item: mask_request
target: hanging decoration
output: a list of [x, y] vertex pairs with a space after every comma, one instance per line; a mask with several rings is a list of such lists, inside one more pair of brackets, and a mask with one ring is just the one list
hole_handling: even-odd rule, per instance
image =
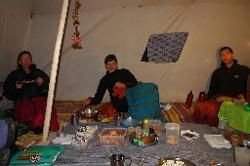
[[75, 49], [80, 49], [82, 48], [81, 43], [81, 39], [79, 29], [80, 22], [79, 21], [79, 10], [81, 6], [80, 0], [75, 0], [75, 4], [73, 14], [72, 16], [73, 20], [74, 31], [72, 35], [72, 47]]

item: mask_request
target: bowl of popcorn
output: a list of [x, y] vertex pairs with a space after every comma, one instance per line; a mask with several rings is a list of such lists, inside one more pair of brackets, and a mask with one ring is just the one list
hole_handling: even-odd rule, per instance
[[167, 158], [159, 159], [158, 165], [161, 166], [195, 166], [195, 164], [188, 160], [183, 158], [177, 157], [171, 157]]

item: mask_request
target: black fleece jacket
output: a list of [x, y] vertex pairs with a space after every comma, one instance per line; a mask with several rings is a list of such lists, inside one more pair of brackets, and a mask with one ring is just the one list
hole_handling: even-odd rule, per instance
[[215, 70], [212, 75], [208, 94], [208, 98], [214, 97], [217, 96], [223, 96], [236, 97], [241, 94], [243, 94], [245, 98], [246, 97], [247, 89], [247, 80], [249, 73], [250, 75], [250, 71], [249, 67], [238, 64], [237, 60], [234, 60], [233, 65], [229, 68], [223, 63], [221, 63], [221, 67]]
[[[8, 99], [11, 100], [19, 100], [24, 99], [41, 96], [42, 97], [47, 97], [48, 90], [49, 84], [49, 78], [47, 74], [41, 70], [36, 68], [36, 65], [32, 64], [30, 67], [30, 72], [26, 73], [23, 69], [19, 67], [19, 68], [9, 74], [5, 82], [3, 87], [4, 91], [3, 95]], [[41, 77], [44, 81], [42, 85], [38, 86], [36, 82], [23, 84], [22, 88], [17, 90], [16, 86], [16, 82], [29, 81], [35, 80], [39, 77]]]
[[111, 73], [106, 73], [106, 75], [101, 79], [95, 95], [92, 99], [91, 97], [91, 104], [98, 104], [101, 102], [106, 91], [108, 89], [112, 104], [116, 110], [117, 110], [120, 112], [127, 112], [128, 108], [128, 105], [125, 97], [121, 99], [112, 96], [113, 89], [114, 85], [118, 82], [124, 83], [126, 86], [127, 87], [132, 87], [136, 85], [137, 85], [137, 81], [133, 74], [128, 70], [126, 69], [118, 69]]

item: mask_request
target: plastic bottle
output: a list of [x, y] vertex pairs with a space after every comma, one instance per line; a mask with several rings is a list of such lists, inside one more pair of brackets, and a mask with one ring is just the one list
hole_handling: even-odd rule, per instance
[[190, 108], [192, 104], [193, 99], [193, 95], [192, 91], [190, 91], [187, 96], [185, 105], [186, 105], [187, 108]]
[[143, 135], [148, 135], [149, 133], [149, 120], [147, 119], [145, 119], [143, 125]]

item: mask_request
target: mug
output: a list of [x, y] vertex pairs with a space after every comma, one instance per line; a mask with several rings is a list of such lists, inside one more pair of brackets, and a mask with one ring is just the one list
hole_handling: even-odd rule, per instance
[[110, 166], [125, 166], [125, 160], [128, 159], [130, 160], [129, 166], [131, 165], [132, 161], [133, 160], [129, 157], [127, 157], [122, 154], [114, 154], [110, 156]]
[[250, 153], [250, 147], [246, 146], [248, 147], [234, 146], [234, 151], [235, 161], [237, 165], [238, 166], [249, 166], [250, 164], [250, 157], [249, 159]]

